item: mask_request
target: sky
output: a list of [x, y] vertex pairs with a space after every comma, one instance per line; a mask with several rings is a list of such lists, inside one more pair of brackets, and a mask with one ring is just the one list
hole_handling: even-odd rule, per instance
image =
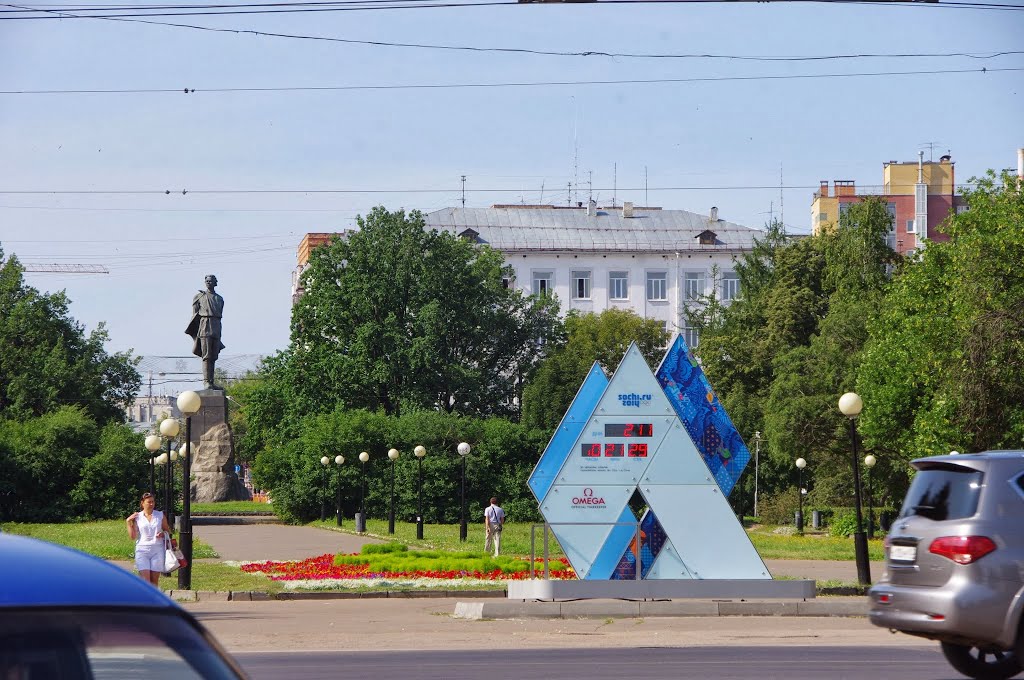
[[[464, 175], [466, 207], [594, 199], [704, 212], [717, 205], [721, 219], [757, 228], [780, 216], [792, 232], [809, 232], [811, 199], [819, 180], [854, 180], [860, 185], [881, 185], [883, 162], [953, 155], [958, 180], [1016, 165], [1016, 150], [1024, 141], [1024, 9], [823, 2], [727, 3], [508, 4], [452, 7], [416, 0], [393, 9], [372, 0], [351, 11], [145, 18], [183, 26], [83, 18], [12, 20], [11, 5], [0, 7], [0, 248], [27, 263], [104, 264], [110, 274], [26, 273], [27, 283], [44, 291], [67, 290], [73, 315], [90, 331], [104, 321], [110, 334], [108, 349], [155, 357], [187, 357], [191, 298], [209, 272], [217, 275], [225, 301], [223, 366], [236, 371], [288, 345], [291, 275], [303, 234], [343, 230], [376, 205], [425, 212], [461, 204]], [[98, 3], [19, 6], [71, 15]], [[343, 41], [413, 43], [436, 48], [361, 44]], [[174, 370], [198, 371], [198, 363], [173, 360]], [[765, 61], [749, 57], [845, 57]], [[529, 52], [604, 53], [586, 56], [537, 54]]]

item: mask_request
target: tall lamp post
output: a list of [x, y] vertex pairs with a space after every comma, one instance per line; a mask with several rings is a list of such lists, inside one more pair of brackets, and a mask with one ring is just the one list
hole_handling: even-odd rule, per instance
[[155, 453], [160, 450], [162, 442], [160, 435], [152, 434], [145, 438], [145, 448], [149, 451], [150, 467], [150, 482], [148, 491], [155, 494]]
[[323, 456], [319, 459], [322, 466], [322, 472], [321, 476], [322, 480], [321, 497], [321, 512], [320, 521], [326, 521], [327, 494], [328, 468], [330, 464], [331, 460], [328, 456]]
[[798, 470], [798, 509], [796, 517], [796, 529], [802, 536], [804, 528], [803, 501], [803, 484], [802, 479], [803, 471], [807, 464], [805, 459], [801, 457], [795, 460], [795, 465]]
[[337, 492], [336, 515], [336, 522], [339, 527], [343, 525], [342, 500], [342, 493], [341, 476], [342, 466], [345, 460], [342, 455], [336, 455], [334, 459], [337, 472]]
[[166, 418], [161, 422], [159, 427], [161, 435], [166, 439], [167, 466], [165, 470], [165, 505], [164, 509], [169, 525], [173, 527], [174, 519], [173, 474], [173, 468], [172, 464], [177, 458], [176, 451], [172, 451], [173, 439], [179, 434], [180, 425], [176, 419]]
[[418, 540], [422, 540], [424, 536], [423, 531], [423, 477], [422, 462], [423, 458], [426, 454], [426, 449], [421, 445], [414, 447], [414, 454], [418, 462], [418, 497], [416, 523], [416, 536]]
[[389, 515], [389, 534], [395, 534], [395, 469], [400, 453], [397, 449], [391, 448], [387, 454], [388, 458], [392, 461], [391, 470], [391, 489]]
[[863, 585], [870, 585], [871, 580], [867, 546], [867, 540], [863, 527], [863, 522], [861, 502], [861, 486], [855, 420], [861, 412], [863, 407], [862, 399], [855, 393], [849, 392], [842, 395], [839, 401], [839, 410], [848, 418], [852, 449], [852, 458], [854, 481], [854, 493], [856, 516], [856, 530], [854, 537], [857, 571], [859, 583]]
[[360, 461], [361, 465], [360, 496], [360, 503], [356, 529], [357, 533], [365, 533], [366, 529], [365, 499], [366, 487], [366, 465], [369, 459], [369, 454], [365, 451], [360, 453], [358, 457]]
[[867, 483], [868, 491], [867, 495], [868, 507], [868, 512], [867, 535], [869, 539], [874, 539], [874, 533], [873, 503], [872, 480], [872, 470], [878, 460], [870, 454], [864, 457], [864, 464], [867, 469]]
[[194, 457], [191, 447], [191, 417], [199, 411], [202, 404], [200, 396], [195, 392], [190, 390], [180, 394], [177, 399], [177, 405], [179, 410], [185, 418], [185, 440], [184, 445], [186, 453], [182, 459], [183, 501], [182, 515], [179, 534], [180, 538], [179, 545], [185, 558], [185, 565], [178, 570], [178, 585], [180, 589], [191, 590], [191, 574], [193, 550], [190, 504], [191, 500], [191, 461]]
[[759, 518], [758, 505], [758, 489], [759, 467], [759, 451], [761, 440], [761, 434], [759, 431], [755, 431], [754, 435], [755, 449], [755, 477], [754, 500], [754, 516]]
[[466, 461], [471, 449], [470, 444], [463, 442], [457, 445], [457, 451], [461, 458], [462, 462], [461, 493], [460, 516], [460, 541], [465, 542], [468, 536], [468, 530], [466, 512]]

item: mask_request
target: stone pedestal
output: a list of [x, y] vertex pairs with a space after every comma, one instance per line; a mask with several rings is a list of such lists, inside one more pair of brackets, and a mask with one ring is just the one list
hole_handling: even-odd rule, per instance
[[222, 390], [215, 390], [206, 389], [196, 391], [201, 400], [201, 406], [199, 411], [191, 417], [191, 448], [195, 450], [204, 435], [215, 426], [227, 423], [227, 402], [226, 393]]
[[191, 463], [191, 499], [196, 502], [217, 502], [235, 500], [247, 500], [251, 498], [249, 492], [239, 480], [235, 471], [235, 463], [232, 434], [229, 427], [225, 422], [208, 429], [202, 438]]

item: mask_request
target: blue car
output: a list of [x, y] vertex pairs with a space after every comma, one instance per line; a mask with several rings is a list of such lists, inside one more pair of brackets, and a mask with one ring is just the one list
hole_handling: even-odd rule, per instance
[[242, 670], [193, 617], [165, 595], [135, 575], [102, 560], [70, 549], [30, 538], [0, 533], [0, 679], [29, 680], [114, 678], [182, 680], [188, 678], [235, 680], [246, 677]]

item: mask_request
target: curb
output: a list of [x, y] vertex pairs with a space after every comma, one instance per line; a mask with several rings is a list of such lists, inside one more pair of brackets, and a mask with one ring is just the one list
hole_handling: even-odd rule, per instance
[[474, 620], [503, 619], [542, 619], [692, 617], [756, 616], [817, 617], [868, 617], [869, 603], [866, 598], [836, 598], [832, 601], [818, 600], [794, 601], [718, 601], [684, 600], [649, 601], [591, 600], [563, 602], [515, 601], [491, 602], [457, 602], [454, 613], [455, 618]]
[[290, 591], [271, 593], [263, 591], [210, 591], [173, 589], [164, 592], [171, 599], [180, 602], [211, 601], [266, 601], [275, 600], [286, 601], [319, 600], [376, 599], [433, 599], [470, 598], [507, 598], [506, 590], [482, 591], [459, 590], [455, 591], [439, 590], [407, 591]]

